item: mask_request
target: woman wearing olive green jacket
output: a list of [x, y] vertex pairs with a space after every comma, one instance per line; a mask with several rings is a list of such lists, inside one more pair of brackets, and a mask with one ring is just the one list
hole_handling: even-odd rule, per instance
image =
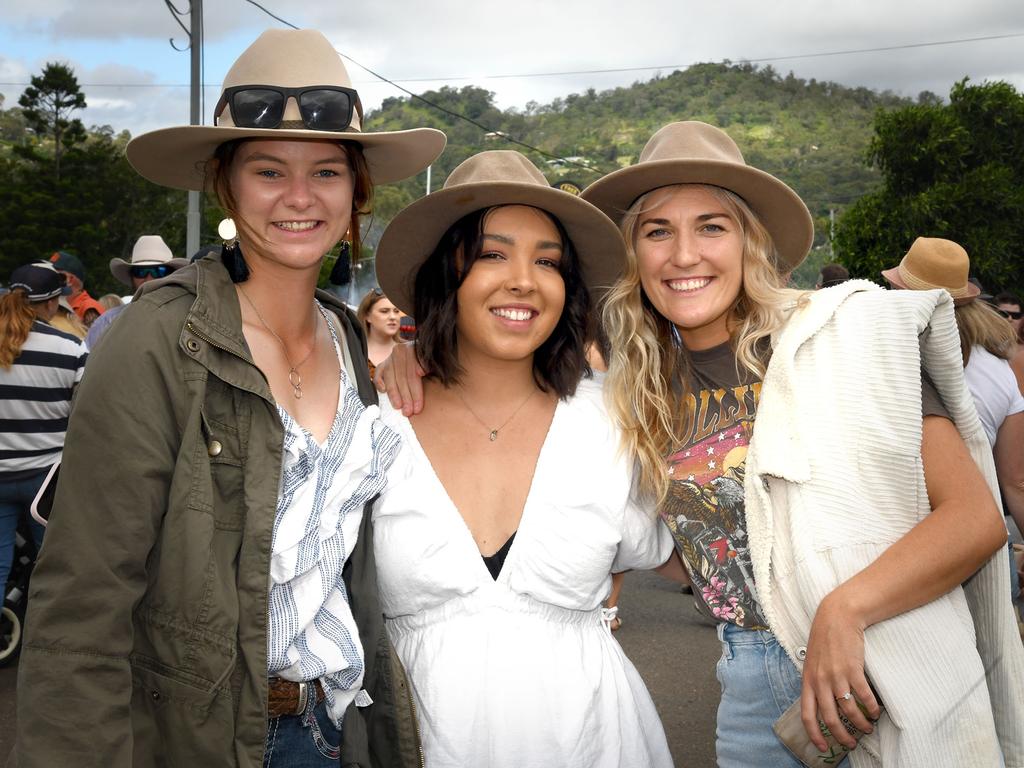
[[365, 367], [366, 343], [353, 314], [315, 288], [323, 258], [348, 231], [358, 255], [359, 215], [368, 212], [372, 184], [398, 180], [424, 169], [443, 149], [444, 135], [429, 129], [373, 135], [359, 131], [359, 100], [331, 44], [315, 30], [265, 32], [229, 71], [215, 126], [165, 129], [132, 140], [127, 158], [146, 178], [171, 187], [212, 188], [237, 225], [237, 235], [221, 254], [148, 284], [91, 357], [73, 410], [47, 542], [34, 576], [20, 677], [16, 759], [21, 766], [302, 768], [333, 765], [394, 768], [418, 762], [410, 698], [394, 688], [389, 646], [382, 631], [368, 505], [381, 489], [399, 438], [380, 421]]

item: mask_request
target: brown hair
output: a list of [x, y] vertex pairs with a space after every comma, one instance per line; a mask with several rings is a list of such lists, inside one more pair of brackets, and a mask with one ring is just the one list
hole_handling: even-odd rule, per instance
[[[212, 158], [207, 161], [205, 168], [206, 186], [216, 194], [221, 207], [235, 222], [239, 232], [244, 232], [254, 240], [259, 239], [245, 220], [238, 214], [237, 203], [229, 183], [230, 168], [241, 146], [251, 139], [240, 139], [225, 142], [218, 146]], [[338, 140], [337, 144], [344, 150], [354, 177], [352, 213], [349, 230], [353, 264], [360, 258], [361, 240], [359, 218], [372, 212], [373, 182], [361, 145], [354, 142]]]
[[369, 315], [376, 303], [387, 297], [380, 289], [374, 288], [366, 293], [360, 303], [357, 310], [357, 318], [363, 326], [365, 333], [369, 336], [370, 329], [368, 319]]
[[28, 299], [27, 293], [23, 289], [17, 288], [0, 297], [0, 368], [8, 370], [18, 356], [31, 330], [33, 322], [37, 319], [36, 313]]

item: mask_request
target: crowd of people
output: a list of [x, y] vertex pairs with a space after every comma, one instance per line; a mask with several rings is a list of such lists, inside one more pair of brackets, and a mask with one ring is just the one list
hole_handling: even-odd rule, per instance
[[[65, 251], [15, 269], [0, 305], [0, 576], [6, 576], [15, 527], [50, 476], [56, 490], [32, 581], [18, 684], [17, 766], [358, 766], [638, 768], [673, 766], [662, 721], [641, 677], [612, 634], [620, 573], [650, 569], [690, 590], [722, 640], [715, 753], [722, 768], [818, 765], [1024, 767], [1024, 649], [1015, 605], [1021, 587], [1006, 529], [1024, 528], [1024, 342], [1019, 298], [971, 283], [969, 254], [953, 240], [921, 236], [881, 275], [891, 290], [827, 264], [813, 292], [787, 286], [814, 241], [809, 209], [786, 183], [750, 165], [726, 132], [700, 121], [670, 122], [654, 134], [635, 163], [601, 178], [577, 196], [553, 187], [522, 153], [496, 149], [468, 157], [437, 190], [396, 214], [375, 248], [378, 285], [354, 309], [317, 286], [323, 260], [340, 242], [356, 261], [375, 186], [419, 174], [441, 154], [447, 138], [435, 129], [364, 132], [359, 97], [334, 47], [317, 31], [270, 30], [245, 50], [227, 74], [213, 125], [160, 129], [132, 139], [126, 155], [140, 175], [167, 188], [212, 190], [228, 216], [223, 247], [191, 260], [176, 257], [158, 235], [143, 235], [109, 270], [134, 296], [92, 299], [81, 260]], [[416, 341], [401, 344], [402, 317], [416, 318]]]

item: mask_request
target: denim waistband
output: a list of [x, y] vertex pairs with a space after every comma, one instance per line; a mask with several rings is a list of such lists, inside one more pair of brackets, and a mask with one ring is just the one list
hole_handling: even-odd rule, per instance
[[717, 628], [719, 639], [727, 641], [733, 645], [762, 645], [777, 644], [778, 640], [770, 630], [760, 629], [748, 629], [729, 622], [720, 622]]

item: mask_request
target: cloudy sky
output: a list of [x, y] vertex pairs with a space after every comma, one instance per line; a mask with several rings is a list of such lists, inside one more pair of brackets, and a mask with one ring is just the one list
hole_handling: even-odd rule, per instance
[[[1024, 2], [1013, 0], [805, 0], [698, 2], [691, 0], [513, 0], [375, 0], [371, 2], [260, 0], [262, 6], [293, 24], [321, 29], [343, 54], [416, 92], [448, 85], [475, 84], [495, 92], [501, 107], [522, 107], [530, 100], [542, 103], [590, 87], [600, 90], [641, 80], [695, 62], [742, 60], [769, 63], [783, 73], [916, 95], [923, 89], [946, 95], [952, 83], [967, 75], [974, 81], [1003, 79], [1024, 91]], [[169, 39], [182, 48], [188, 41], [164, 0], [0, 0], [0, 89], [7, 107], [15, 105], [28, 80], [48, 61], [69, 62], [83, 84], [89, 107], [80, 115], [87, 125], [107, 124], [133, 132], [189, 122], [189, 54], [172, 49]], [[265, 28], [282, 25], [246, 0], [204, 0], [206, 123], [232, 59]], [[350, 63], [349, 71], [367, 109], [400, 92]], [[186, 12], [189, 0], [169, 0]]]

